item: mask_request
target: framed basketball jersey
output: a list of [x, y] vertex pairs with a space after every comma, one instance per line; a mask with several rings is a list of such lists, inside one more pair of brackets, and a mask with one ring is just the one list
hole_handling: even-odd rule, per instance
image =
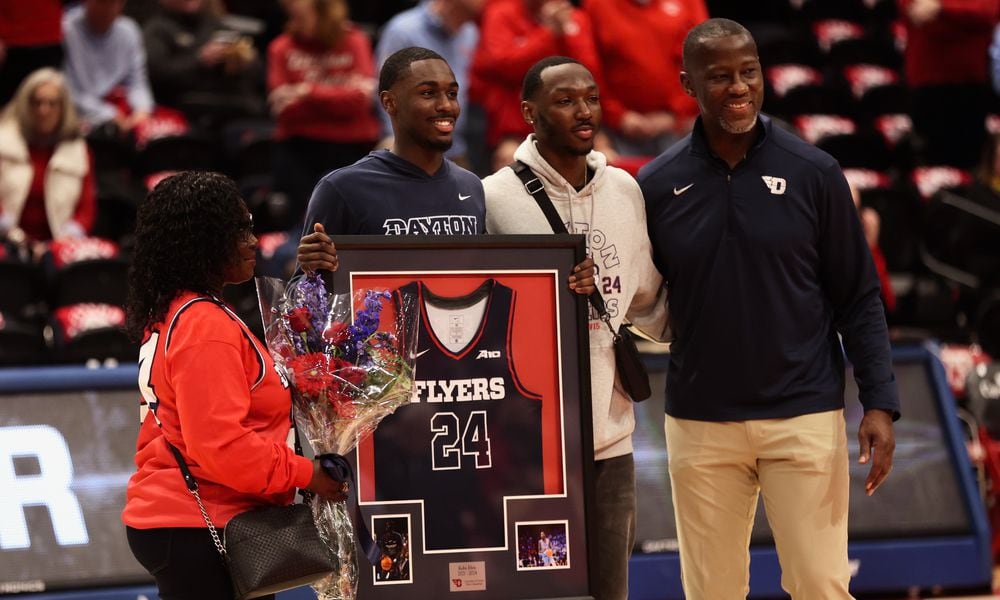
[[[423, 552], [440, 552], [506, 548], [503, 506], [506, 497], [544, 496], [546, 488], [542, 446], [542, 395], [528, 390], [519, 378], [511, 350], [516, 291], [488, 278], [470, 294], [459, 296], [437, 296], [424, 281], [414, 281], [398, 289], [396, 294], [413, 294], [420, 308], [414, 400], [385, 419], [369, 440], [358, 449], [366, 484], [362, 489], [362, 501], [388, 501], [423, 500], [424, 523]], [[559, 424], [553, 419], [544, 427], [556, 436]], [[425, 452], [406, 452], [408, 445], [425, 448]], [[480, 484], [486, 474], [491, 485]], [[549, 485], [561, 491], [560, 481]], [[559, 471], [549, 477], [562, 478]]]
[[[332, 279], [335, 292], [352, 292], [359, 289], [384, 289], [393, 292], [396, 302], [415, 302], [419, 308], [413, 398], [384, 420], [370, 437], [361, 441], [355, 453], [358, 481], [356, 496], [371, 530], [391, 518], [395, 532], [407, 541], [405, 578], [389, 550], [370, 571], [362, 564], [358, 595], [367, 598], [395, 598], [404, 584], [416, 597], [442, 597], [453, 592], [476, 591], [484, 598], [588, 598], [590, 593], [589, 554], [593, 549], [586, 509], [593, 454], [589, 400], [589, 372], [585, 298], [579, 298], [565, 285], [571, 269], [584, 258], [583, 236], [489, 236], [410, 239], [360, 236], [334, 238], [342, 264]], [[538, 560], [539, 532], [545, 532], [549, 552]]]

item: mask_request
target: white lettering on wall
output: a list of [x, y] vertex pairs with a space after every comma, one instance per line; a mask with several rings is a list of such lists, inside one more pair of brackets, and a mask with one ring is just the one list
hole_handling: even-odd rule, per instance
[[[73, 464], [67, 444], [60, 433], [48, 425], [0, 428], [0, 550], [27, 549], [31, 544], [24, 511], [26, 506], [45, 506], [48, 510], [57, 542], [62, 546], [88, 544], [89, 538], [81, 508], [76, 496], [70, 488], [73, 477]], [[34, 456], [37, 460], [40, 473], [31, 475], [16, 475], [13, 459]]]

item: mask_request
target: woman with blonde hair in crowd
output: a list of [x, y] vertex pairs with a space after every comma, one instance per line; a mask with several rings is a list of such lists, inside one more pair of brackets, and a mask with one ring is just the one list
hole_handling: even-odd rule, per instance
[[293, 220], [302, 219], [311, 191], [318, 180], [330, 171], [356, 162], [371, 150], [379, 134], [379, 124], [375, 112], [376, 75], [371, 43], [367, 35], [349, 21], [347, 0], [282, 0], [281, 4], [288, 15], [286, 32], [272, 42], [268, 51], [268, 87], [270, 108], [277, 122], [274, 171], [276, 187], [290, 196]]
[[18, 244], [64, 238], [85, 236], [93, 226], [96, 210], [95, 187], [92, 159], [86, 143], [81, 134], [79, 121], [64, 76], [53, 68], [43, 68], [32, 73], [21, 84], [0, 118], [0, 237]]

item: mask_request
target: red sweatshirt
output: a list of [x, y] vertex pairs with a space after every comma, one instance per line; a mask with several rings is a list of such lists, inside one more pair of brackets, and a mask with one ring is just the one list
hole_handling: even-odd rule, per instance
[[[558, 36], [539, 23], [521, 0], [498, 0], [488, 4], [483, 14], [479, 44], [472, 65], [472, 88], [469, 94], [485, 108], [488, 120], [487, 142], [492, 147], [506, 137], [522, 140], [532, 129], [524, 122], [520, 108], [520, 93], [524, 75], [536, 62], [550, 55], [563, 55], [579, 60], [594, 74], [603, 95], [606, 91], [589, 18], [582, 11], [574, 9], [572, 18], [577, 31]], [[621, 108], [601, 98], [605, 122], [616, 126], [621, 117]]]
[[290, 423], [291, 395], [278, 376], [270, 355], [236, 316], [212, 301], [189, 302], [198, 295], [185, 291], [170, 304], [165, 321], [155, 326], [140, 349], [139, 387], [148, 404], [157, 403], [156, 413], [164, 429], [159, 428], [150, 414], [143, 420], [139, 433], [135, 460], [138, 470], [129, 480], [123, 523], [138, 529], [169, 527], [205, 527], [195, 500], [187, 490], [175, 459], [164, 440], [164, 435], [179, 449], [199, 484], [200, 494], [214, 524], [222, 528], [234, 515], [263, 505], [291, 503], [295, 488], [308, 486], [312, 475], [312, 461], [297, 455], [286, 444]]
[[375, 114], [375, 101], [371, 95], [351, 85], [351, 79], [359, 77], [375, 79], [375, 69], [370, 41], [363, 32], [352, 26], [346, 34], [332, 49], [314, 42], [301, 41], [287, 34], [281, 35], [272, 42], [268, 50], [268, 92], [284, 84], [310, 83], [312, 88], [307, 96], [291, 105], [277, 116], [276, 139], [283, 139], [294, 136], [337, 142], [373, 142], [378, 138], [380, 127]]
[[[33, 175], [30, 190], [20, 217], [18, 224], [30, 240], [47, 241], [53, 239], [45, 204], [45, 180], [48, 164], [54, 152], [54, 148], [29, 146], [29, 155], [32, 163]], [[76, 205], [72, 219], [89, 235], [93, 227], [96, 210], [96, 189], [93, 160], [88, 151], [90, 166], [83, 179], [80, 195], [76, 201]]]
[[698, 111], [696, 102], [684, 93], [678, 75], [682, 67], [682, 47], [684, 37], [689, 29], [708, 18], [703, 0], [655, 0], [643, 5], [635, 0], [584, 0], [583, 7], [593, 25], [595, 40], [604, 71], [606, 87], [602, 89], [602, 99], [615, 99], [627, 109], [641, 113], [664, 111], [685, 117], [694, 117]]
[[61, 25], [63, 9], [61, 0], [0, 0], [0, 39], [5, 45], [13, 47], [23, 47], [55, 45], [62, 41], [62, 32]]
[[912, 0], [899, 0], [900, 15], [904, 15], [907, 33], [907, 48], [905, 54], [905, 72], [908, 83], [911, 87], [943, 84], [984, 83], [989, 80], [989, 66], [988, 49], [992, 39], [993, 30], [1000, 16], [1000, 3], [996, 0], [941, 0], [941, 11], [935, 19], [916, 28], [905, 16]]

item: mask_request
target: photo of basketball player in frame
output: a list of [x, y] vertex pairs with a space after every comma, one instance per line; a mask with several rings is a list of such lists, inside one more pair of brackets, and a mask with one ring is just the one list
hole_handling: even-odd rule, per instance
[[[340, 293], [379, 288], [416, 299], [420, 308], [414, 400], [385, 419], [373, 436], [363, 441], [353, 455], [359, 480], [355, 496], [366, 518], [410, 516], [408, 547], [411, 570], [407, 582], [387, 587], [374, 580], [377, 571], [362, 567], [358, 595], [361, 600], [397, 597], [402, 590], [417, 597], [441, 597], [474, 590], [476, 597], [502, 599], [534, 598], [591, 599], [589, 556], [594, 549], [587, 516], [593, 452], [591, 427], [586, 299], [571, 292], [566, 283], [572, 268], [585, 258], [584, 237], [576, 235], [420, 237], [334, 236], [341, 266], [333, 275], [333, 290]], [[573, 543], [573, 561], [563, 569], [518, 570], [517, 524], [532, 521], [562, 522]]]

